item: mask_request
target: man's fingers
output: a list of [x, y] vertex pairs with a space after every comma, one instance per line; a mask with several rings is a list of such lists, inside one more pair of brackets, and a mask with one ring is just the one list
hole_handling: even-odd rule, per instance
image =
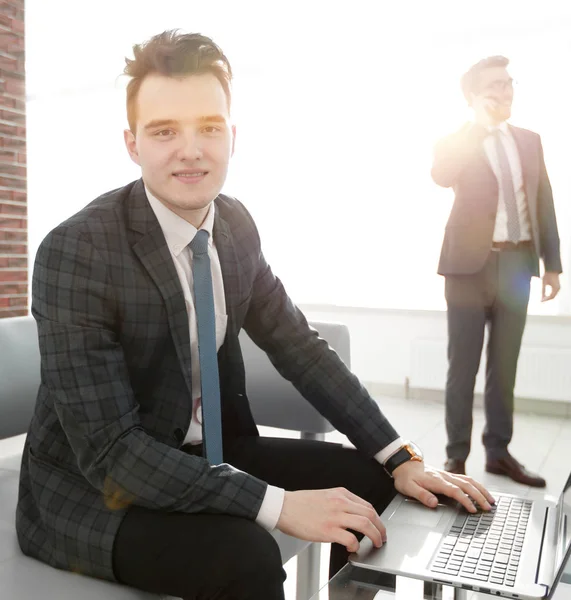
[[346, 507], [346, 513], [357, 515], [367, 518], [379, 531], [384, 541], [386, 541], [386, 529], [381, 520], [378, 514], [372, 505], [365, 506], [365, 505], [354, 502], [350, 502]]
[[447, 478], [452, 484], [458, 487], [474, 501], [480, 506], [486, 510], [491, 509], [490, 501], [487, 498], [492, 496], [483, 492], [487, 492], [483, 486], [475, 485], [477, 483], [460, 477], [456, 477], [448, 475]]
[[491, 493], [479, 482], [475, 480], [470, 477], [464, 476], [460, 476], [460, 479], [467, 481], [473, 486], [478, 489], [480, 493], [484, 496], [490, 505], [495, 504], [495, 500]]
[[338, 543], [346, 547], [349, 552], [357, 552], [359, 548], [359, 542], [354, 534], [347, 530], [342, 528], [338, 528], [334, 533], [331, 541]]
[[464, 492], [462, 488], [454, 484], [448, 482], [444, 482], [445, 484], [444, 494], [456, 500], [470, 512], [474, 513], [478, 511], [477, 510], [470, 496]]
[[349, 514], [345, 514], [341, 521], [342, 528], [350, 529], [361, 533], [370, 539], [377, 548], [383, 545], [383, 539], [380, 531], [367, 517], [359, 515]]
[[373, 505], [369, 502], [363, 499], [345, 488], [339, 488], [340, 493], [350, 500], [357, 503], [370, 508], [373, 508]]
[[[436, 476], [417, 483], [413, 481], [413, 485], [418, 488], [413, 496], [424, 504], [432, 508], [437, 505], [437, 499], [431, 492], [438, 494], [443, 494], [456, 500], [466, 508], [470, 512], [476, 512], [477, 510], [469, 496], [459, 487], [443, 477]], [[430, 491], [424, 486], [430, 486]]]
[[[438, 503], [438, 500], [434, 494], [430, 491], [421, 485], [414, 481], [411, 481], [405, 493], [410, 496], [418, 500], [427, 507], [432, 508], [436, 507]], [[436, 491], [438, 494], [438, 490], [433, 490]]]

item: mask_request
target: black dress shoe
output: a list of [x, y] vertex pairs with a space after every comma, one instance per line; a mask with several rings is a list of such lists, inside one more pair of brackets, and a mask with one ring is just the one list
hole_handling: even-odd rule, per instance
[[445, 464], [444, 471], [454, 474], [466, 475], [465, 466], [465, 461], [457, 459], [448, 459]]
[[530, 472], [514, 458], [509, 453], [506, 457], [498, 459], [488, 459], [486, 463], [486, 471], [490, 473], [507, 476], [519, 483], [533, 487], [542, 488], [546, 486], [546, 481], [538, 475]]

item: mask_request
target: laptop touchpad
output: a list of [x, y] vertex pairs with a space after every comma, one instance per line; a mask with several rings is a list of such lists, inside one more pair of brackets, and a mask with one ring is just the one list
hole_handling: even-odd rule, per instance
[[405, 499], [398, 507], [396, 511], [390, 516], [389, 520], [392, 525], [415, 525], [424, 527], [433, 528], [437, 526], [441, 518], [447, 512], [439, 506], [433, 509], [426, 507], [415, 500]]

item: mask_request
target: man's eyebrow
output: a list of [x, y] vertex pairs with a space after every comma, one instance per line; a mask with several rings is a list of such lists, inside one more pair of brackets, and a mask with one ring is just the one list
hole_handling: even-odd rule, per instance
[[216, 115], [211, 115], [199, 117], [198, 121], [203, 123], [206, 122], [216, 122], [225, 123], [226, 119], [223, 115], [219, 114], [214, 114]]
[[155, 119], [146, 124], [144, 128], [146, 130], [153, 129], [159, 127], [170, 126], [176, 123], [177, 122], [171, 119]]
[[[165, 127], [172, 126], [178, 124], [178, 121], [171, 119], [156, 119], [152, 120], [144, 126], [144, 130], [148, 130], [160, 127]], [[198, 117], [197, 121], [200, 123], [210, 123], [214, 122], [219, 123], [225, 123], [226, 119], [223, 115], [219, 114], [212, 114], [214, 115], [209, 115]]]

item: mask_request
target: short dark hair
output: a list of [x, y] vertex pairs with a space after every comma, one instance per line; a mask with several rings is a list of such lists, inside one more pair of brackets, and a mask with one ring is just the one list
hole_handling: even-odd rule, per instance
[[461, 78], [461, 85], [462, 91], [466, 100], [470, 101], [470, 94], [476, 91], [480, 74], [486, 69], [494, 67], [507, 67], [509, 63], [509, 59], [503, 56], [493, 56], [481, 60], [470, 68]]
[[157, 74], [170, 77], [193, 75], [208, 73], [215, 75], [222, 85], [230, 108], [232, 72], [230, 64], [220, 47], [213, 42], [210, 38], [196, 33], [182, 34], [175, 30], [168, 30], [154, 36], [145, 42], [133, 46], [134, 59], [125, 58], [126, 65], [123, 73], [131, 78], [127, 86], [127, 116], [130, 129], [135, 134], [137, 117], [136, 112], [136, 103], [139, 90], [144, 78], [151, 74]]

